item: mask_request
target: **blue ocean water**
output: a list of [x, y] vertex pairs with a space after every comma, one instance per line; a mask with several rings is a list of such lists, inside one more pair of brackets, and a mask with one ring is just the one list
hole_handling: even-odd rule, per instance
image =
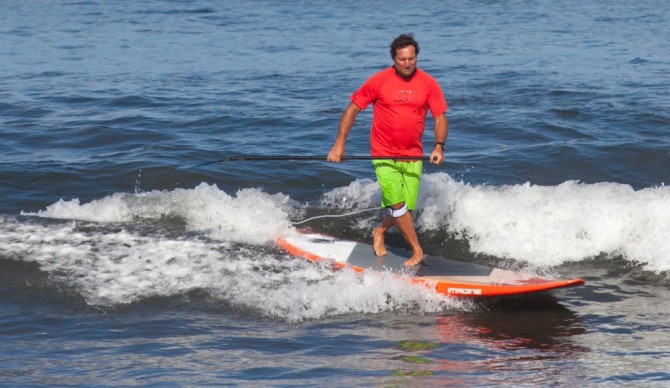
[[[0, 3], [0, 333], [0, 385], [229, 385], [258, 386], [445, 385], [468, 386], [531, 385], [668, 385], [670, 355], [670, 245], [667, 236], [670, 231], [670, 71], [670, 6], [664, 1], [443, 2], [437, 1], [380, 2], [162, 1], [4, 1]], [[379, 217], [379, 194], [369, 162], [352, 161], [337, 165], [316, 161], [232, 162], [201, 164], [239, 155], [327, 155], [349, 95], [372, 73], [390, 64], [387, 46], [395, 35], [412, 31], [421, 45], [418, 65], [439, 80], [448, 99], [450, 130], [444, 166], [426, 165], [415, 221], [425, 250], [431, 254], [558, 277], [582, 277], [588, 284], [546, 297], [483, 302], [443, 298], [378, 272], [360, 276], [344, 271], [336, 273], [289, 256], [272, 242], [308, 218], [329, 215], [300, 225], [322, 232], [365, 242]], [[361, 113], [347, 144], [347, 154], [367, 155], [370, 112]], [[392, 233], [387, 243], [402, 247], [402, 238]], [[429, 125], [424, 144], [433, 143]]]

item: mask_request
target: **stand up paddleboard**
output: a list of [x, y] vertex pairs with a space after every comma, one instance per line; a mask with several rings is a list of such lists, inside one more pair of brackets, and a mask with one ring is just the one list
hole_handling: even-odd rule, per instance
[[278, 240], [278, 245], [292, 255], [308, 259], [315, 262], [331, 261], [335, 268], [350, 268], [359, 272], [370, 270], [387, 271], [406, 276], [413, 282], [435, 288], [436, 292], [450, 296], [473, 297], [489, 297], [506, 296], [542, 292], [585, 284], [583, 279], [558, 280], [539, 277], [534, 275], [438, 257], [427, 256], [423, 264], [408, 268], [402, 264], [411, 256], [402, 250], [387, 249], [387, 255], [382, 257], [376, 256], [371, 245], [352, 241], [338, 239], [330, 236], [312, 233], [305, 233], [283, 237]]

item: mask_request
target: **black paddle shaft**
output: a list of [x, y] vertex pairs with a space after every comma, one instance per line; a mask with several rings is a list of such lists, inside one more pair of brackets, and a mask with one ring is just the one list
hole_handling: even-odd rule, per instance
[[[197, 168], [218, 163], [238, 161], [285, 161], [289, 160], [306, 161], [327, 161], [327, 156], [286, 155], [240, 155], [203, 163], [190, 167], [191, 168]], [[429, 161], [429, 156], [423, 156], [412, 157], [404, 156], [370, 156], [355, 155], [351, 156], [345, 156], [341, 158], [342, 161], [355, 160], [406, 160], [410, 161], [415, 160]]]

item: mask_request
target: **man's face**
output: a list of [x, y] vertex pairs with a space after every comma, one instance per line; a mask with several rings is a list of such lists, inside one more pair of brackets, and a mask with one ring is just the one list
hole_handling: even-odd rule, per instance
[[415, 51], [415, 47], [412, 45], [408, 45], [410, 46], [396, 50], [396, 55], [394, 59], [394, 66], [397, 73], [399, 76], [406, 78], [410, 77], [414, 72], [416, 68], [417, 58]]

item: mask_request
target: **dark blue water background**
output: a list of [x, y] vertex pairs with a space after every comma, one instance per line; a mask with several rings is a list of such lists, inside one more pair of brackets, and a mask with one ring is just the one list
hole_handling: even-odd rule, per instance
[[[668, 385], [670, 353], [670, 242], [670, 130], [670, 5], [665, 1], [461, 1], [357, 2], [187, 1], [7, 1], [0, 2], [0, 383], [8, 385], [368, 385]], [[583, 277], [588, 284], [547, 297], [485, 303], [446, 299], [383, 274], [334, 273], [286, 255], [272, 244], [276, 237], [292, 231], [294, 222], [330, 214], [300, 226], [364, 242], [379, 217], [379, 195], [369, 162], [231, 162], [192, 167], [236, 155], [327, 155], [349, 95], [372, 73], [390, 64], [387, 47], [394, 35], [414, 32], [421, 46], [418, 65], [439, 80], [449, 101], [450, 132], [444, 166], [426, 166], [416, 222], [425, 251], [432, 254], [557, 277]], [[370, 111], [361, 114], [347, 144], [347, 154], [367, 155]], [[402, 247], [402, 239], [394, 233], [387, 242]], [[429, 125], [424, 144], [434, 142]]]

